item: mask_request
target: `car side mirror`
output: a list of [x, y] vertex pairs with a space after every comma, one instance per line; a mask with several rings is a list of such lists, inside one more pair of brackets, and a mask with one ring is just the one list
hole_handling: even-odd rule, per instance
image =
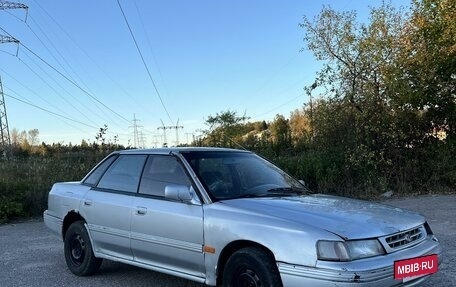
[[191, 203], [193, 199], [193, 197], [194, 191], [192, 186], [180, 185], [174, 184], [170, 184], [172, 185], [167, 185], [165, 188], [165, 198], [177, 201], [179, 201], [187, 203]]

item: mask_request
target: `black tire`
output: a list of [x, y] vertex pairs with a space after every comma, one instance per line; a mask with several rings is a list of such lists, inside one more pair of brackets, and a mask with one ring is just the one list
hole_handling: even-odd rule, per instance
[[76, 221], [70, 225], [65, 235], [64, 242], [64, 251], [66, 263], [71, 272], [79, 276], [86, 276], [95, 273], [99, 268], [102, 262], [102, 259], [96, 258], [93, 253], [92, 246], [86, 229], [83, 221]]
[[223, 287], [243, 287], [247, 286], [252, 287], [281, 287], [282, 285], [281, 279], [277, 267], [273, 258], [267, 253], [261, 249], [256, 247], [248, 247], [239, 250], [232, 254], [225, 266], [223, 274]]

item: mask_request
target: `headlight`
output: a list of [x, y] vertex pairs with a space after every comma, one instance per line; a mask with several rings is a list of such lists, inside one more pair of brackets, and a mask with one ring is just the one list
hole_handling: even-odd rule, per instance
[[376, 256], [385, 254], [385, 252], [378, 240], [360, 240], [356, 241], [349, 241], [345, 242], [346, 245], [348, 249], [348, 252], [350, 256], [351, 260]]
[[347, 261], [370, 257], [386, 254], [379, 241], [374, 239], [375, 240], [370, 240], [340, 241], [318, 241], [317, 246], [317, 251], [318, 259], [322, 260], [331, 261]]
[[335, 241], [318, 241], [317, 245], [317, 249], [318, 259], [322, 260], [333, 261], [349, 261], [350, 259], [349, 254], [348, 256], [348, 251], [344, 243], [345, 242]]

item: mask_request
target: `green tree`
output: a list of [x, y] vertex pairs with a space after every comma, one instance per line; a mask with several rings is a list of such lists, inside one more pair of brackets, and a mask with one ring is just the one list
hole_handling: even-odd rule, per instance
[[324, 61], [323, 66], [317, 77], [316, 85], [326, 88], [326, 96], [337, 97], [342, 97], [350, 102], [355, 107], [360, 110], [363, 101], [369, 96], [375, 96], [380, 100], [383, 84], [383, 69], [393, 58], [398, 48], [396, 40], [404, 24], [404, 20], [401, 12], [395, 10], [391, 5], [385, 4], [378, 8], [373, 8], [370, 15], [369, 24], [358, 23], [356, 19], [357, 15], [355, 11], [345, 12], [338, 12], [328, 7], [324, 8], [312, 21], [305, 17], [300, 25], [305, 31], [305, 40], [309, 49], [313, 52], [317, 60]]
[[[393, 119], [395, 115], [390, 106], [391, 97], [385, 88], [389, 65], [393, 62], [399, 51], [398, 41], [405, 21], [402, 11], [398, 11], [388, 4], [384, 4], [378, 8], [372, 8], [368, 24], [357, 22], [355, 12], [338, 12], [326, 7], [312, 22], [306, 18], [301, 25], [305, 30], [305, 40], [309, 49], [313, 52], [316, 58], [323, 61], [323, 67], [317, 75], [316, 85], [326, 89], [325, 99], [315, 106], [312, 124], [315, 138], [315, 147], [324, 150], [328, 159], [339, 164], [339, 170], [344, 172], [338, 175], [348, 180], [346, 188], [355, 190], [358, 183], [362, 185], [366, 182], [378, 188], [385, 188], [381, 179], [389, 175], [382, 174], [390, 162], [384, 157], [397, 137]], [[311, 90], [314, 86], [306, 88]]]
[[101, 127], [97, 133], [95, 137], [96, 141], [100, 143], [103, 147], [105, 145], [106, 141], [106, 133], [108, 129], [107, 125], [105, 123], [104, 127]]
[[[357, 23], [355, 12], [337, 12], [327, 7], [312, 21], [305, 18], [301, 25], [305, 30], [307, 45], [317, 59], [323, 61], [323, 67], [317, 75], [316, 83], [306, 89], [310, 91], [317, 86], [325, 88], [324, 98], [315, 105], [312, 123], [315, 139], [313, 146], [324, 163], [322, 171], [329, 179], [333, 176], [345, 185], [344, 189], [358, 192], [362, 189], [374, 191], [405, 184], [410, 188], [428, 186], [430, 177], [436, 182], [455, 183], [454, 164], [439, 165], [435, 156], [431, 156], [437, 150], [454, 158], [455, 150], [450, 138], [454, 138], [456, 73], [455, 2], [448, 0], [423, 0], [413, 2], [409, 15], [386, 4], [372, 9], [368, 24]], [[450, 169], [440, 176], [425, 167], [434, 166], [436, 170]], [[335, 168], [329, 168], [328, 162], [336, 164]], [[446, 134], [447, 140], [441, 142]]]
[[295, 146], [305, 144], [310, 142], [311, 135], [311, 131], [310, 118], [307, 114], [305, 109], [301, 110], [297, 109], [292, 112], [291, 113], [289, 121], [290, 130], [292, 139]]
[[412, 15], [399, 39], [400, 47], [399, 53], [391, 66], [387, 87], [392, 99], [392, 103], [399, 116], [398, 122], [404, 131], [403, 140], [408, 145], [420, 145], [430, 140], [437, 140], [437, 133], [443, 133], [449, 137], [454, 138], [456, 131], [456, 15], [456, 2], [449, 0], [426, 0], [418, 1], [414, 0], [412, 4]]
[[242, 140], [242, 136], [247, 133], [245, 122], [249, 118], [245, 115], [239, 116], [237, 112], [228, 110], [218, 113], [214, 116], [209, 115], [205, 123], [208, 127], [208, 129], [203, 131], [205, 135], [205, 139], [202, 141], [207, 145], [213, 146], [230, 147], [234, 147], [239, 146], [239, 144]]
[[27, 132], [27, 138], [29, 143], [33, 146], [37, 146], [39, 142], [39, 137], [38, 139], [39, 134], [39, 130], [37, 129], [32, 129]]
[[292, 147], [291, 142], [291, 132], [289, 124], [289, 120], [282, 115], [277, 114], [272, 123], [270, 124], [269, 128], [271, 132], [272, 141], [273, 141], [275, 149], [278, 154], [287, 150]]

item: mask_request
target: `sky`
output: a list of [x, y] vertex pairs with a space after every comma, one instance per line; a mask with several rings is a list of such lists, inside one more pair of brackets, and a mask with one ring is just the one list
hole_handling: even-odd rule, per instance
[[[323, 63], [316, 61], [303, 40], [304, 30], [298, 26], [303, 20], [303, 16], [313, 19], [325, 5], [339, 11], [356, 10], [360, 22], [367, 21], [369, 8], [379, 6], [382, 1], [342, 0], [289, 0], [283, 1], [261, 0], [101, 0], [97, 1], [41, 0], [25, 0], [19, 2], [29, 6], [28, 10], [16, 9], [0, 10], [0, 35], [9, 35], [20, 41], [20, 45], [9, 43], [0, 44], [0, 71], [10, 131], [39, 129], [39, 140], [47, 143], [80, 144], [82, 140], [93, 142], [99, 129], [107, 125], [106, 139], [113, 142], [116, 137], [120, 144], [135, 146], [134, 125], [138, 131], [137, 143], [146, 147], [163, 146], [165, 129], [167, 145], [188, 143], [207, 129], [205, 122], [208, 116], [230, 110], [249, 117], [251, 121], [272, 121], [278, 113], [288, 118], [291, 112], [302, 107], [309, 100], [303, 89], [314, 82], [316, 73]], [[395, 7], [409, 7], [410, 0], [391, 0]]]

